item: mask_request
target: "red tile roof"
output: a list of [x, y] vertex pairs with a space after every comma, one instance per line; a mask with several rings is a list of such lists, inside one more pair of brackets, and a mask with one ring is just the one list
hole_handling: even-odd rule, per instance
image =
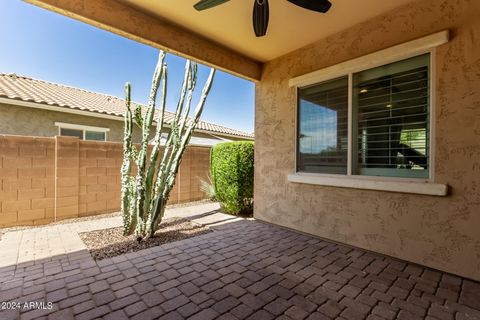
[[[125, 110], [125, 101], [117, 97], [54, 83], [13, 74], [0, 73], [0, 98], [5, 98], [22, 101], [86, 111], [89, 112], [123, 117]], [[215, 134], [224, 134], [253, 139], [253, 134], [202, 121], [199, 121], [197, 128]], [[165, 123], [168, 124], [173, 120], [174, 113], [165, 111]]]

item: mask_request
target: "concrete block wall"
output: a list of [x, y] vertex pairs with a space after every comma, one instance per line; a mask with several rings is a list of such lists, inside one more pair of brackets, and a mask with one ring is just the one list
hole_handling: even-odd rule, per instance
[[123, 145], [120, 143], [108, 143], [110, 142], [101, 143], [90, 141], [80, 141], [79, 166], [79, 215], [81, 216], [119, 210], [121, 185], [120, 172], [123, 156]]
[[191, 201], [191, 199], [198, 200], [202, 199], [206, 196], [200, 189], [200, 179], [208, 181], [210, 169], [210, 148], [196, 148], [191, 148], [187, 150], [182, 161], [174, 190], [176, 196], [178, 197], [177, 202], [181, 203]]
[[0, 226], [26, 224], [42, 224], [53, 220], [55, 203], [55, 140], [50, 138], [17, 137], [11, 136], [0, 136], [0, 178], [1, 182], [0, 199]]
[[[120, 191], [121, 187], [120, 172], [123, 155], [123, 143], [84, 141], [70, 137], [62, 137], [46, 138], [0, 135], [0, 227], [43, 224], [58, 220], [118, 211], [120, 207]], [[171, 193], [169, 204], [182, 203], [204, 199], [205, 195], [200, 189], [200, 179], [208, 179], [210, 163], [210, 147], [188, 147], [182, 161], [176, 183]]]

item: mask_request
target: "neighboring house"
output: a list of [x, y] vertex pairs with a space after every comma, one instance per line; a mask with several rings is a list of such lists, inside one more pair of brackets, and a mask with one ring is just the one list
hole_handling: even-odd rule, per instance
[[[70, 136], [75, 136], [85, 140], [92, 140], [121, 142], [123, 138], [125, 104], [124, 100], [108, 95], [92, 92], [86, 90], [12, 74], [0, 73], [0, 134], [34, 136], [53, 136], [57, 135]], [[211, 146], [223, 141], [252, 140], [254, 135], [211, 123], [200, 121], [190, 141], [191, 145]], [[173, 117], [173, 113], [166, 111], [165, 117], [166, 131]], [[134, 128], [133, 138], [135, 142], [139, 142], [140, 136], [140, 129]], [[164, 132], [164, 136], [168, 133]]]

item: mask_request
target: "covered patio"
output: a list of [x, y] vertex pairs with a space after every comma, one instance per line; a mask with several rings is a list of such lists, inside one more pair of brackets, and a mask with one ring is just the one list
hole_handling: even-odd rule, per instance
[[[404, 0], [332, 1], [332, 9], [324, 15], [293, 6], [287, 1], [271, 1], [271, 18], [267, 36], [258, 38], [253, 35], [250, 1], [233, 0], [201, 13], [192, 8], [196, 1], [28, 0], [25, 1], [157, 48], [186, 57], [255, 82], [255, 221], [241, 220], [214, 226], [213, 233], [95, 263], [83, 247], [26, 264], [11, 261], [1, 269], [0, 300], [47, 298], [57, 309], [22, 312], [21, 318], [109, 318], [214, 319], [480, 319], [480, 191], [480, 19], [480, 2], [471, 0]], [[3, 310], [0, 318], [17, 318], [19, 312]]]

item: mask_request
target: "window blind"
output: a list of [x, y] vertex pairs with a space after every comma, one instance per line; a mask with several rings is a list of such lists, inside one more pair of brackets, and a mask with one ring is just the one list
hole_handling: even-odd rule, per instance
[[416, 57], [358, 73], [353, 75], [354, 147], [354, 158], [357, 162], [355, 174], [409, 177], [428, 177], [429, 111], [429, 54]]
[[324, 173], [347, 174], [348, 126], [348, 76], [309, 87], [299, 89], [298, 96], [299, 98], [297, 158], [297, 171]]

